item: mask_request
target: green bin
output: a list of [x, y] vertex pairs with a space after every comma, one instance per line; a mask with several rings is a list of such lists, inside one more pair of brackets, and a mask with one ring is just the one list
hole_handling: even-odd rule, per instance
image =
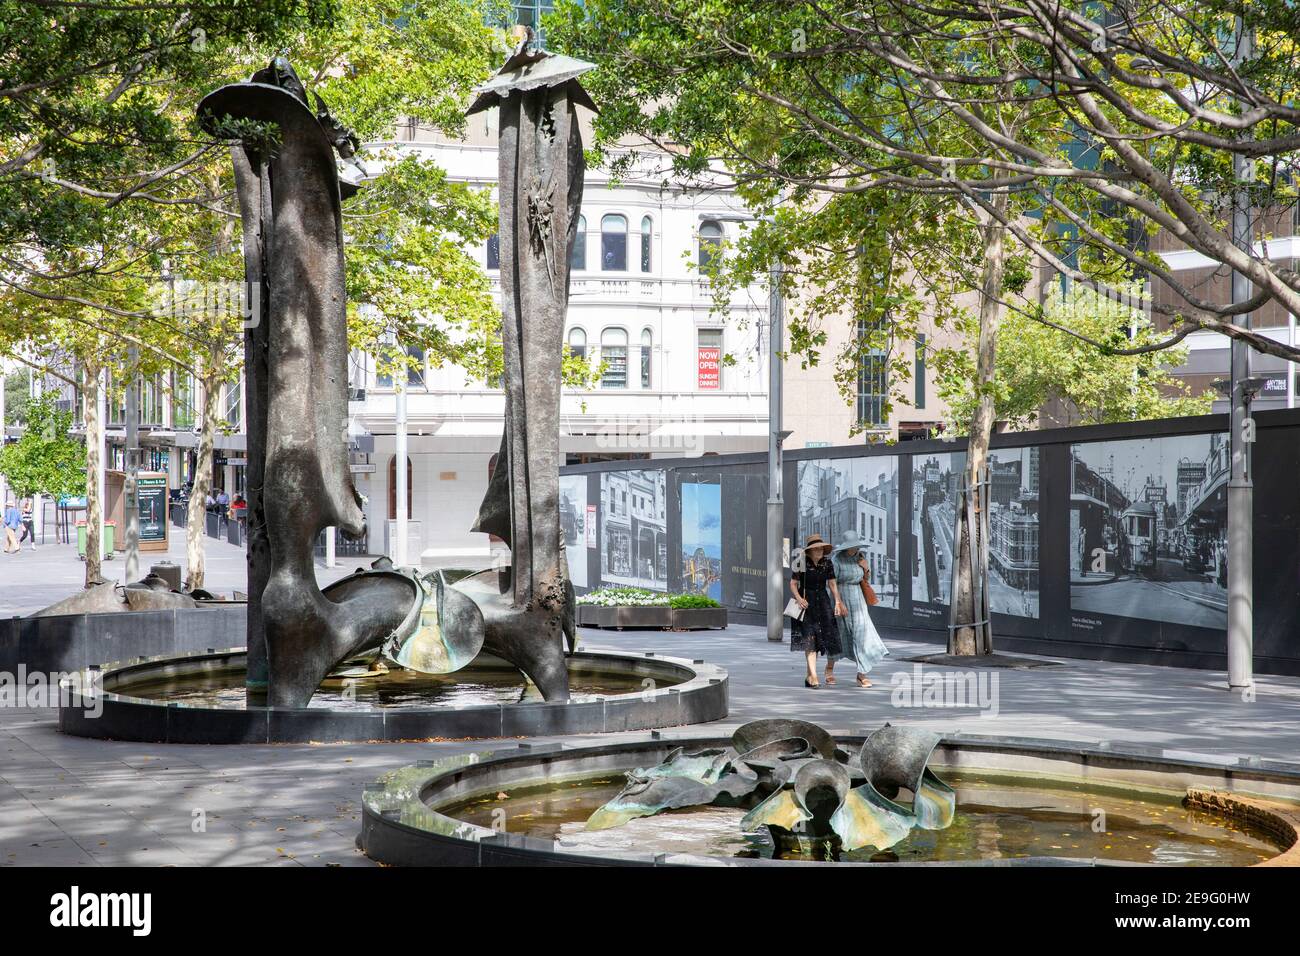
[[[104, 540], [101, 547], [102, 557], [111, 557], [115, 550], [115, 521], [105, 521]], [[78, 555], [84, 559], [86, 552], [87, 526], [84, 519], [77, 522], [77, 543]]]

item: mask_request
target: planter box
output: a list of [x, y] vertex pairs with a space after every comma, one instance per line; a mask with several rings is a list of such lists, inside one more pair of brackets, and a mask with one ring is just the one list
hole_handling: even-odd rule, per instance
[[579, 606], [579, 625], [602, 628], [672, 628], [673, 608], [667, 607], [617, 606], [613, 607], [591, 606]]
[[645, 606], [613, 606], [577, 605], [577, 622], [579, 626], [616, 629], [633, 628], [662, 628], [688, 630], [718, 628], [727, 628], [727, 611], [726, 607], [712, 608], [675, 609], [669, 607]]
[[672, 609], [672, 628], [686, 630], [719, 628], [724, 630], [727, 626], [727, 610], [724, 606], [714, 608], [694, 608]]

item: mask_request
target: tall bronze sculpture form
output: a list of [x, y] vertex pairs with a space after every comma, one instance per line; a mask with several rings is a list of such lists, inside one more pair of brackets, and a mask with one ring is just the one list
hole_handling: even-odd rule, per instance
[[525, 40], [479, 93], [467, 116], [496, 106], [499, 110], [499, 226], [505, 406], [504, 432], [497, 463], [473, 530], [496, 535], [510, 546], [510, 565], [467, 575], [453, 582], [437, 579], [438, 626], [424, 625], [409, 641], [391, 643], [388, 656], [402, 665], [432, 672], [448, 672], [481, 649], [518, 665], [548, 700], [568, 699], [569, 687], [564, 641], [574, 644], [574, 599], [565, 559], [559, 512], [559, 416], [562, 342], [568, 302], [570, 250], [575, 237], [585, 167], [576, 106], [595, 107], [576, 79], [594, 65], [533, 48]]
[[[341, 199], [356, 188], [355, 138], [331, 117], [318, 96], [315, 112], [289, 62], [279, 57], [247, 82], [224, 86], [205, 97], [198, 107], [200, 122], [215, 135], [240, 140], [231, 148], [243, 225], [243, 247], [250, 314], [245, 333], [248, 432], [248, 685], [250, 698], [278, 706], [305, 706], [330, 669], [342, 659], [414, 625], [422, 592], [413, 576], [383, 568], [347, 579], [323, 594], [316, 583], [312, 546], [320, 532], [331, 525], [357, 537], [365, 531], [364, 517], [348, 466], [346, 442], [348, 356]], [[341, 178], [336, 151], [350, 170]], [[246, 135], [255, 123], [259, 136]]]
[[549, 700], [568, 699], [564, 636], [574, 645], [574, 605], [560, 530], [558, 486], [560, 363], [568, 295], [569, 259], [582, 192], [584, 165], [576, 105], [593, 106], [576, 79], [593, 65], [532, 49], [525, 41], [484, 88], [468, 113], [500, 106], [500, 223], [506, 420], [499, 460], [475, 526], [508, 542], [511, 565], [472, 574], [436, 573], [422, 576], [382, 561], [321, 591], [316, 585], [312, 551], [317, 534], [331, 525], [354, 537], [364, 532], [364, 518], [346, 460], [347, 342], [341, 199], [355, 191], [364, 173], [355, 158], [358, 142], [316, 96], [314, 112], [292, 66], [280, 56], [249, 80], [213, 91], [199, 104], [199, 120], [210, 133], [230, 139], [243, 227], [244, 262], [250, 302], [256, 307], [245, 332], [248, 430], [248, 689], [250, 701], [302, 708], [334, 666], [351, 655], [380, 649], [399, 665], [432, 673], [453, 673], [486, 650], [518, 666]]

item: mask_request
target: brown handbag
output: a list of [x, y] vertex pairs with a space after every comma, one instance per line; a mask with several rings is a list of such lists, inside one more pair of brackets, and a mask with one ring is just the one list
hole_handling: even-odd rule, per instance
[[867, 571], [865, 565], [863, 565], [863, 577], [860, 583], [864, 596], [866, 602], [868, 606], [876, 606], [879, 602], [879, 598], [870, 584], [867, 579]]

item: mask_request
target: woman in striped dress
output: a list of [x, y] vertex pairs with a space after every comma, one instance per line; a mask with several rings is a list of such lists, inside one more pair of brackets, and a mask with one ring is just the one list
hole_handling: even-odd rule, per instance
[[844, 653], [856, 661], [858, 687], [872, 687], [867, 675], [872, 667], [889, 653], [872, 622], [862, 583], [869, 580], [869, 570], [857, 533], [849, 531], [833, 552], [832, 558], [841, 601], [845, 610], [838, 620]]

